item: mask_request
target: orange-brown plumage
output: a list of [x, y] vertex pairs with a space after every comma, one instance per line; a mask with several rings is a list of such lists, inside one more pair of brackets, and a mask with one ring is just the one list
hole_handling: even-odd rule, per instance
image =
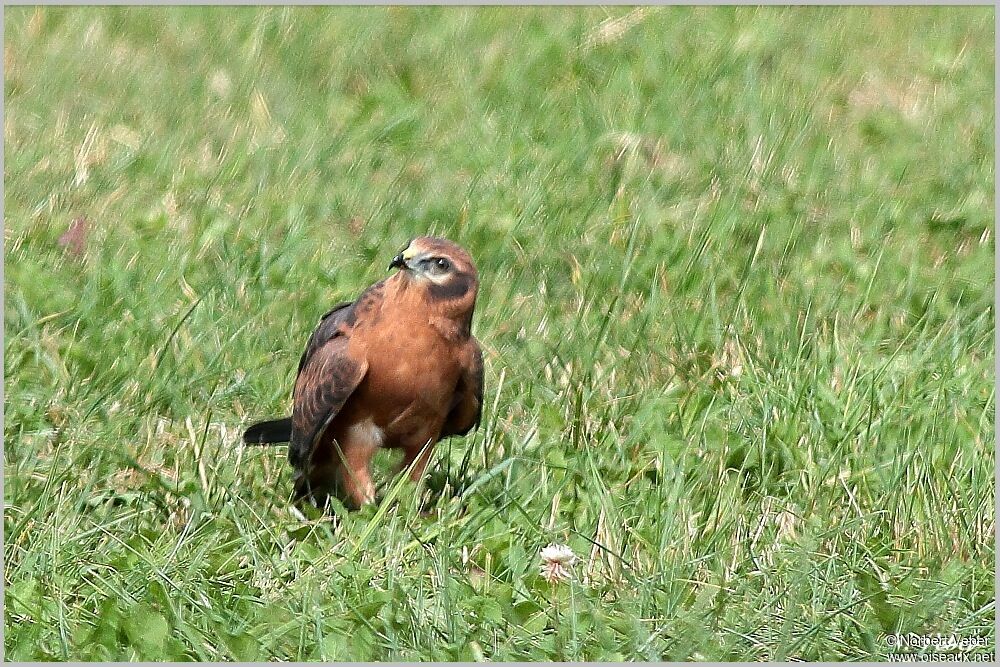
[[244, 433], [245, 442], [289, 442], [289, 459], [296, 471], [296, 495], [311, 496], [319, 502], [338, 485], [355, 505], [373, 501], [375, 489], [369, 471], [371, 457], [379, 447], [403, 449], [402, 468], [411, 467], [411, 479], [421, 478], [434, 444], [443, 437], [465, 434], [480, 422], [483, 386], [483, 368], [480, 348], [470, 329], [478, 288], [478, 275], [471, 257], [463, 248], [445, 239], [424, 236], [413, 240], [389, 265], [399, 272], [367, 289], [355, 302], [339, 305], [325, 315], [311, 337], [300, 363], [293, 394], [292, 419], [257, 424]]

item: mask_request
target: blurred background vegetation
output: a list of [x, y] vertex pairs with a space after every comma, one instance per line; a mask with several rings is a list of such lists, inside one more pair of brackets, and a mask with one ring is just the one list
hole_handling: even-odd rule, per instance
[[[994, 8], [54, 8], [10, 7], [4, 12], [5, 644], [7, 659], [386, 660], [679, 660], [886, 659], [886, 632], [957, 633], [994, 639]], [[250, 420], [287, 412], [295, 363], [320, 313], [383, 276], [386, 262], [411, 236], [444, 234], [470, 248], [484, 278], [474, 328], [487, 354], [487, 411], [477, 434], [443, 444], [430, 480], [433, 497], [381, 476], [396, 498], [378, 510], [303, 519], [290, 510], [283, 449], [242, 449], [238, 433]], [[538, 577], [538, 549], [550, 542], [567, 543], [579, 557], [573, 583], [552, 587]]]

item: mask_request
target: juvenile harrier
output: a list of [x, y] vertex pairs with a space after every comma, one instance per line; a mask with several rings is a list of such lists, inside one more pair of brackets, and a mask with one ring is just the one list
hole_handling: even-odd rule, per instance
[[355, 302], [340, 304], [324, 315], [301, 357], [293, 393], [292, 417], [254, 424], [244, 434], [244, 443], [257, 444], [289, 442], [288, 458], [295, 471], [296, 497], [312, 496], [320, 504], [338, 483], [352, 503], [359, 505], [373, 501], [375, 490], [370, 474], [370, 462], [378, 447], [403, 449], [402, 470], [413, 464], [410, 478], [416, 481], [422, 476], [435, 442], [451, 435], [464, 435], [480, 423], [483, 393], [483, 364], [481, 350], [470, 329], [478, 287], [478, 274], [469, 252], [447, 239], [432, 237], [415, 238], [388, 266], [400, 271], [366, 289]]

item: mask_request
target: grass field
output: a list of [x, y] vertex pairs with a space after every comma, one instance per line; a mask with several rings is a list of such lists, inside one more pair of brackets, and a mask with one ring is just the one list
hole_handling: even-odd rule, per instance
[[[678, 660], [887, 659], [890, 633], [955, 633], [994, 646], [994, 8], [331, 9], [27, 8], [5, 11], [4, 645], [7, 659], [380, 660]], [[471, 249], [483, 278], [474, 328], [486, 351], [485, 421], [475, 434], [441, 443], [426, 485], [395, 484], [378, 458], [384, 504], [327, 518], [295, 514], [284, 448], [243, 448], [238, 435], [252, 420], [288, 413], [294, 371], [307, 337], [324, 310], [386, 275], [387, 262], [413, 235], [446, 234]], [[571, 582], [551, 584], [539, 576], [539, 549], [565, 543], [579, 556]]]

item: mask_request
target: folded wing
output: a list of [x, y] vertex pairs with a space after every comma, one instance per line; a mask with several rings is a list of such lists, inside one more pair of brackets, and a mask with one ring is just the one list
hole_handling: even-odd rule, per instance
[[306, 469], [317, 442], [327, 427], [363, 379], [368, 367], [366, 360], [353, 357], [348, 346], [354, 323], [354, 304], [346, 303], [338, 306], [325, 315], [311, 338], [301, 359], [293, 393], [292, 427], [288, 457], [291, 464], [298, 469]]
[[475, 338], [471, 336], [462, 353], [463, 359], [462, 373], [452, 402], [452, 406], [441, 432], [441, 438], [457, 435], [464, 435], [479, 425], [481, 419], [484, 384], [484, 370], [482, 352]]

